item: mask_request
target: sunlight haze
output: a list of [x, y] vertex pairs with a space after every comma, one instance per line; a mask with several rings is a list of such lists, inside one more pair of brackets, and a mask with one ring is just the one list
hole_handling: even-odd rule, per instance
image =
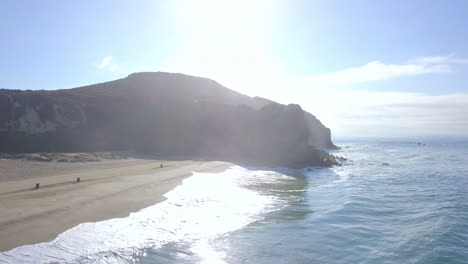
[[339, 264], [468, 264], [468, 0], [119, 0], [77, 1], [43, 0], [0, 0], [0, 264], [72, 263], [79, 264], [141, 264], [145, 263], [204, 264], [291, 264], [300, 263]]
[[[209, 0], [195, 1], [181, 0], [177, 1], [141, 1], [139, 5], [131, 5], [124, 1], [103, 1], [92, 11], [83, 3], [66, 4], [49, 1], [27, 3], [7, 1], [0, 13], [4, 22], [0, 27], [6, 40], [0, 44], [3, 59], [15, 56], [16, 62], [12, 65], [5, 60], [0, 61], [0, 79], [2, 87], [12, 89], [56, 89], [73, 87], [125, 77], [133, 72], [150, 71], [169, 71], [210, 78], [229, 88], [251, 96], [260, 96], [284, 103], [298, 103], [332, 129], [334, 135], [395, 136], [466, 135], [468, 120], [461, 118], [468, 114], [468, 95], [466, 86], [468, 65], [468, 49], [459, 43], [463, 39], [465, 22], [460, 11], [468, 6], [462, 1], [454, 1], [438, 8], [437, 4], [426, 7], [423, 1], [392, 5], [385, 1], [378, 5], [371, 1], [328, 1], [288, 1], [219, 1]], [[34, 19], [22, 21], [10, 16], [6, 6]], [[443, 15], [449, 15], [447, 23], [441, 25], [438, 18]], [[34, 21], [41, 21], [49, 27], [44, 30]], [[75, 9], [85, 12], [79, 17], [75, 15]], [[441, 45], [435, 46], [429, 43], [433, 40]], [[401, 17], [397, 21], [392, 18], [397, 14]], [[23, 10], [27, 4], [31, 9]]]

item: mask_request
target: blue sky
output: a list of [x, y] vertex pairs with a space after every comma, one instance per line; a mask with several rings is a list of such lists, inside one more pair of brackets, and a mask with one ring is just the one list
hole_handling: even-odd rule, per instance
[[211, 78], [232, 89], [251, 95], [263, 96], [285, 103], [297, 103], [317, 116], [338, 135], [389, 136], [410, 135], [467, 135], [468, 122], [462, 119], [468, 115], [468, 34], [467, 1], [374, 1], [366, 0], [332, 1], [241, 0], [235, 1], [212, 0], [138, 1], [49, 1], [2, 0], [0, 4], [0, 87], [12, 89], [56, 89], [73, 87], [121, 78], [138, 71], [166, 71], [179, 72]]

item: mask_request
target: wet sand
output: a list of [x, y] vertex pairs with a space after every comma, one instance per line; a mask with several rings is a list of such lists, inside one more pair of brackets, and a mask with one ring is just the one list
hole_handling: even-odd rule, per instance
[[[120, 160], [106, 160], [99, 162], [80, 162], [76, 163], [46, 162], [38, 162], [19, 160], [0, 160], [0, 253], [22, 245], [38, 243], [52, 240], [59, 234], [83, 222], [92, 222], [127, 216], [131, 213], [165, 200], [163, 195], [177, 186], [187, 177], [191, 176], [193, 172], [219, 172], [225, 170], [232, 164], [224, 162], [186, 161], [170, 161], [136, 158], [129, 158]], [[35, 189], [35, 183], [40, 183], [40, 189]], [[80, 182], [75, 182], [79, 176]], [[160, 164], [165, 165], [161, 169]]]

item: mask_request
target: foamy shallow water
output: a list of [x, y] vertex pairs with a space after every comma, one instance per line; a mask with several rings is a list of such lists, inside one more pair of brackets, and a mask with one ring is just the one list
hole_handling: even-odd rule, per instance
[[195, 242], [193, 251], [198, 251], [202, 254], [210, 248], [206, 246], [209, 240], [238, 229], [261, 218], [264, 213], [278, 209], [283, 206], [272, 197], [264, 196], [257, 192], [243, 188], [244, 184], [262, 180], [271, 182], [275, 180], [274, 174], [280, 178], [285, 176], [266, 171], [252, 171], [236, 166], [218, 174], [208, 173], [196, 173], [183, 181], [183, 184], [166, 194], [167, 200], [123, 218], [119, 218], [93, 223], [83, 223], [61, 234], [54, 240], [50, 242], [24, 246], [0, 254], [0, 263], [131, 263], [138, 258], [144, 249], [161, 247], [166, 244], [191, 241]]

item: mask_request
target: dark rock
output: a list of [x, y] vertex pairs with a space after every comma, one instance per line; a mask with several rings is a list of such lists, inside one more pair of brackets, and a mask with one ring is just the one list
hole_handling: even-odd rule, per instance
[[134, 73], [126, 78], [104, 83], [72, 89], [51, 91], [38, 91], [0, 90], [0, 152], [19, 153], [48, 152], [89, 152], [127, 150], [168, 156], [175, 155], [234, 161], [255, 165], [268, 165], [293, 167], [338, 165], [339, 159], [320, 149], [336, 148], [331, 139], [331, 132], [315, 116], [302, 110], [299, 105], [284, 105], [262, 98], [252, 98], [228, 89], [212, 80], [180, 74], [162, 73]]
[[387, 166], [391, 165], [388, 163], [382, 163], [382, 165]]
[[344, 162], [348, 161], [348, 159], [344, 157], [340, 156], [335, 156], [336, 160], [340, 162]]

